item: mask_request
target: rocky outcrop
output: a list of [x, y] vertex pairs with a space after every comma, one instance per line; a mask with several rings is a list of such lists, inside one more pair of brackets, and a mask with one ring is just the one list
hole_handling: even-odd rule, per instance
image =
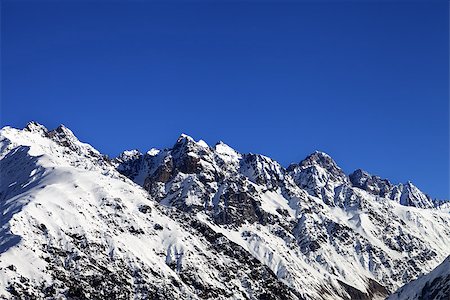
[[432, 208], [437, 206], [432, 199], [421, 191], [409, 181], [405, 184], [392, 185], [387, 179], [382, 179], [378, 176], [371, 175], [367, 172], [359, 169], [348, 175], [353, 186], [364, 190], [374, 195], [390, 199], [406, 206], [412, 206], [422, 208]]
[[335, 189], [342, 185], [348, 184], [348, 179], [344, 172], [337, 165], [331, 157], [325, 153], [316, 151], [299, 163], [290, 165], [287, 170], [289, 174], [300, 188], [306, 190], [310, 195], [321, 198], [325, 203], [333, 205], [335, 194]]
[[394, 186], [386, 179], [382, 179], [378, 176], [371, 175], [364, 170], [358, 169], [349, 175], [349, 179], [353, 186], [360, 188], [372, 194], [382, 197], [389, 197], [390, 194]]

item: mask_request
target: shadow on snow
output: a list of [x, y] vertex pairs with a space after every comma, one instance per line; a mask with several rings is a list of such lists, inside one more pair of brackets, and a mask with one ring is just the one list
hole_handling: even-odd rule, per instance
[[22, 237], [11, 232], [10, 226], [9, 222], [15, 214], [19, 213], [33, 198], [28, 192], [33, 188], [39, 185], [44, 177], [44, 169], [38, 165], [39, 156], [30, 156], [28, 153], [30, 146], [18, 146], [10, 151], [0, 162], [0, 255], [12, 247], [16, 245], [21, 241]]

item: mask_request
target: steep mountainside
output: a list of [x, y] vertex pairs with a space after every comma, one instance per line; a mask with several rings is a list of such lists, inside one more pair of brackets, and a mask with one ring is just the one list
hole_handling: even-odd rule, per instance
[[347, 177], [328, 154], [316, 151], [300, 163], [284, 168], [270, 158], [256, 154], [241, 154], [220, 141], [213, 147], [182, 134], [172, 147], [162, 150], [152, 149], [144, 154], [136, 150], [126, 151], [114, 160], [109, 160], [91, 146], [80, 142], [70, 130], [63, 126], [51, 131], [32, 121], [22, 130], [6, 127], [0, 131], [0, 205], [2, 212], [0, 250], [0, 297], [107, 299], [113, 298], [228, 299], [381, 299], [424, 272], [430, 271], [449, 255], [450, 233], [450, 216], [442, 203], [436, 204], [411, 183], [396, 185], [359, 169]]
[[0, 242], [0, 295], [6, 298], [12, 297], [33, 299], [57, 297], [66, 297], [72, 299], [127, 299], [135, 297], [145, 299], [228, 298], [234, 295], [239, 298], [264, 298], [266, 294], [281, 295], [294, 299], [301, 299], [298, 293], [279, 281], [273, 272], [243, 249], [212, 230], [198, 219], [155, 204], [143, 190], [115, 171], [113, 166], [88, 145], [79, 142], [65, 126], [48, 133], [42, 126], [34, 125], [20, 131], [6, 127], [1, 132], [1, 178], [2, 238]]
[[441, 300], [446, 300], [450, 299], [450, 256], [445, 259], [446, 260], [429, 273], [420, 277], [417, 279], [405, 285], [388, 298], [391, 300], [397, 300], [401, 299], [408, 300], [424, 300], [428, 299]]

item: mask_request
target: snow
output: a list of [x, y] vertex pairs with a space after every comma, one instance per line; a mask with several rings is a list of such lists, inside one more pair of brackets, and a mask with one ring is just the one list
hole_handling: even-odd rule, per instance
[[150, 156], [155, 156], [160, 153], [160, 150], [155, 148], [153, 148], [151, 149], [146, 153]]
[[[364, 292], [369, 279], [378, 281], [393, 291], [405, 283], [405, 279], [400, 276], [407, 260], [414, 259], [430, 248], [436, 255], [423, 261], [415, 260], [424, 271], [430, 271], [449, 253], [450, 231], [450, 217], [447, 211], [405, 206], [391, 200], [377, 197], [361, 189], [342, 187], [346, 179], [334, 180], [327, 170], [318, 164], [307, 171], [297, 169], [289, 174], [276, 162], [262, 155], [242, 155], [222, 142], [211, 148], [201, 140], [196, 143], [197, 147], [186, 154], [200, 159], [200, 165], [204, 171], [202, 175], [177, 173], [170, 180], [159, 185], [164, 196], [159, 204], [141, 186], [147, 177], [169, 158], [170, 150], [152, 149], [136, 162], [137, 174], [133, 181], [118, 173], [114, 166], [102, 160], [100, 154], [91, 146], [81, 142], [64, 126], [60, 130], [63, 134], [52, 140], [44, 136], [42, 127], [32, 123], [29, 130], [21, 130], [5, 127], [0, 132], [1, 191], [3, 192], [0, 251], [0, 296], [8, 296], [7, 285], [21, 276], [32, 279], [33, 287], [54, 282], [47, 269], [49, 265], [45, 259], [51, 256], [44, 246], [57, 248], [66, 253], [62, 259], [66, 267], [82, 264], [72, 257], [89, 257], [106, 265], [105, 259], [123, 262], [128, 266], [143, 270], [163, 287], [175, 279], [180, 286], [180, 298], [196, 297], [196, 291], [180, 279], [183, 270], [191, 270], [201, 282], [228, 291], [230, 285], [251, 299], [250, 288], [238, 278], [225, 282], [221, 280], [221, 270], [227, 270], [234, 261], [231, 257], [211, 250], [212, 245], [190, 227], [191, 216], [228, 240], [238, 245], [273, 271], [282, 282], [298, 291], [306, 298], [343, 299], [347, 294], [338, 281], [344, 282]], [[237, 192], [247, 192], [256, 200], [254, 204], [275, 219], [265, 224], [244, 222], [240, 225], [216, 223], [206, 209], [209, 204], [216, 209], [226, 188], [243, 181]], [[72, 235], [85, 237], [90, 244], [99, 246], [86, 252], [73, 241]], [[298, 186], [292, 176], [312, 188], [321, 188], [321, 193], [314, 195]], [[141, 155], [136, 149], [123, 152], [123, 156], [133, 159]], [[401, 246], [414, 248], [408, 251], [395, 248], [397, 238], [407, 239]], [[308, 247], [312, 240], [320, 246], [312, 250], [302, 250], [302, 246]], [[61, 138], [70, 140], [71, 150], [59, 143]], [[214, 177], [216, 170], [225, 180], [219, 183]], [[148, 206], [152, 212], [142, 213], [142, 205]], [[190, 137], [182, 134], [181, 138], [195, 141]], [[180, 208], [186, 208], [186, 214], [179, 212]], [[185, 216], [182, 222], [174, 216]], [[399, 268], [385, 267], [385, 263]], [[13, 264], [17, 271], [8, 269]], [[387, 241], [394, 241], [392, 246]]]
[[[45, 243], [53, 244], [69, 252], [76, 251], [71, 241], [70, 235], [77, 234], [85, 236], [90, 240], [101, 244], [106, 242], [109, 254], [117, 258], [132, 260], [137, 257], [141, 263], [152, 268], [168, 280], [170, 276], [178, 278], [176, 273], [186, 264], [192, 267], [194, 261], [199, 266], [206, 264], [204, 241], [193, 235], [175, 221], [160, 213], [143, 189], [116, 173], [111, 176], [100, 175], [103, 168], [85, 161], [83, 157], [63, 154], [63, 149], [52, 142], [34, 135], [7, 129], [2, 131], [2, 136], [30, 146], [29, 152], [23, 151], [21, 162], [35, 157], [36, 165], [45, 172], [34, 171], [34, 166], [12, 179], [16, 185], [22, 185], [20, 193], [8, 199], [9, 210], [4, 210], [2, 214], [13, 215], [9, 223], [9, 229], [14, 236], [21, 236], [20, 240], [11, 244], [5, 244], [5, 238], [1, 243], [0, 278], [0, 297], [8, 295], [6, 288], [15, 275], [24, 276], [33, 280], [37, 286], [43, 281], [50, 285], [52, 279], [46, 270], [47, 264], [43, 258], [48, 255], [40, 248], [34, 247], [47, 239]], [[218, 277], [214, 270], [204, 270], [197, 275], [222, 289], [226, 287], [214, 278]], [[144, 230], [145, 234], [138, 237], [126, 231], [121, 233], [117, 228], [127, 228], [131, 226]], [[137, 208], [144, 203], [153, 209], [150, 217], [139, 212]], [[42, 224], [46, 227], [45, 237], [34, 233]], [[177, 267], [174, 271], [166, 264], [176, 258]], [[3, 174], [16, 169], [17, 159], [16, 164], [8, 166], [14, 169], [1, 169]], [[186, 292], [192, 296], [192, 287], [186, 286], [180, 281]], [[164, 229], [158, 232], [153, 229], [157, 222]], [[91, 252], [92, 258], [101, 257], [101, 253]], [[13, 265], [17, 271], [13, 272], [6, 267]], [[56, 158], [46, 153], [57, 153]], [[73, 165], [73, 161], [79, 161], [78, 165]], [[206, 254], [209, 260], [213, 254]], [[204, 249], [200, 253], [194, 249]], [[10, 181], [1, 184], [11, 185]], [[86, 164], [92, 168], [85, 169]], [[185, 244], [185, 239], [191, 242]], [[178, 257], [182, 253], [182, 258]], [[244, 287], [239, 288], [244, 291]]]
[[196, 143], [202, 147], [207, 148], [209, 147], [207, 143], [205, 141], [201, 140], [200, 140]]
[[[317, 286], [320, 286], [320, 282], [325, 279], [323, 274], [306, 263], [302, 258], [300, 254], [294, 255], [290, 254], [288, 250], [284, 247], [284, 241], [271, 235], [266, 227], [259, 226], [252, 224], [243, 225], [238, 231], [228, 230], [213, 223], [202, 214], [197, 214], [197, 218], [206, 224], [215, 231], [222, 234], [235, 243], [239, 245], [251, 253], [254, 257], [268, 265], [277, 276], [287, 284], [303, 291], [304, 296], [310, 299], [319, 298], [319, 294], [313, 289]], [[294, 273], [303, 275], [296, 277], [288, 275]], [[322, 295], [322, 299], [336, 299]], [[291, 272], [287, 272], [287, 269], [291, 269]], [[250, 233], [249, 237], [246, 233]]]
[[241, 157], [241, 155], [237, 153], [234, 149], [222, 142], [220, 142], [216, 144], [214, 148], [215, 150], [225, 162], [234, 162], [238, 161]]
[[[409, 283], [400, 289], [394, 294], [389, 297], [388, 300], [415, 300], [424, 299], [425, 293], [432, 288], [436, 289], [437, 291], [436, 295], [434, 295], [434, 299], [448, 299], [449, 294], [450, 290], [450, 282], [447, 280], [450, 279], [450, 255], [446, 259], [431, 272], [427, 274], [421, 276], [417, 279]], [[437, 284], [443, 284], [441, 286]], [[440, 281], [439, 283], [435, 282]]]
[[133, 150], [127, 150], [123, 151], [123, 156], [127, 157], [131, 157], [139, 155], [141, 153], [137, 150], [135, 149]]
[[288, 214], [292, 217], [290, 218], [294, 218], [296, 213], [295, 210], [290, 207], [288, 202], [280, 193], [280, 191], [267, 191], [261, 194], [261, 206], [265, 211], [270, 213], [274, 215], [279, 215], [281, 216], [279, 212], [280, 209], [288, 212]]
[[186, 134], [182, 133], [179, 138], [180, 139], [186, 139], [192, 141], [194, 141], [194, 139], [190, 136]]

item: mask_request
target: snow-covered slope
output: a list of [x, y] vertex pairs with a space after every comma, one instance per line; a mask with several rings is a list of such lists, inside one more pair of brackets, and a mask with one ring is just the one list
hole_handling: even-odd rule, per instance
[[173, 147], [162, 150], [152, 149], [144, 154], [136, 150], [128, 151], [111, 161], [89, 145], [80, 142], [70, 130], [63, 126], [51, 131], [33, 121], [22, 130], [6, 127], [0, 131], [0, 205], [2, 212], [0, 250], [0, 296], [9, 298], [17, 294], [19, 298], [72, 297], [96, 299], [123, 298], [282, 299], [381, 299], [424, 272], [430, 271], [449, 254], [450, 232], [450, 216], [445, 209], [437, 209], [427, 203], [428, 198], [413, 185], [407, 184], [394, 193], [396, 186], [390, 184], [384, 189], [371, 175], [361, 174], [348, 177], [329, 156], [321, 152], [315, 152], [303, 161], [286, 169], [268, 157], [256, 154], [241, 154], [222, 142], [213, 147], [182, 134]]
[[407, 300], [423, 300], [427, 299], [442, 300], [446, 300], [450, 299], [450, 255], [442, 263], [429, 273], [420, 277], [417, 279], [405, 285], [388, 298], [391, 300], [398, 300], [402, 299]]
[[[16, 296], [20, 299], [58, 298], [79, 299], [157, 299], [161, 298], [174, 299], [201, 298], [227, 299], [232, 298], [263, 298], [267, 294], [298, 299], [298, 293], [279, 281], [269, 268], [260, 263], [239, 246], [231, 242], [194, 217], [157, 205], [144, 190], [120, 174], [105, 160], [100, 161], [96, 151], [72, 137], [59, 136], [54, 141], [51, 132], [37, 130], [2, 128], [0, 140], [2, 152], [0, 164], [1, 174], [1, 208], [2, 212], [0, 250], [0, 297], [10, 298]], [[61, 144], [65, 140], [70, 140], [70, 146]]]
[[[221, 142], [213, 148], [182, 134], [172, 148], [159, 151], [157, 155], [144, 155], [138, 159], [119, 164], [119, 169], [136, 169], [140, 180], [130, 177], [143, 186], [156, 200], [165, 205], [176, 207], [181, 210], [207, 216], [220, 228], [226, 227], [230, 238], [240, 236], [241, 241], [234, 239], [237, 243], [247, 247], [252, 254], [271, 268], [279, 277], [298, 289], [305, 285], [304, 276], [299, 276], [295, 266], [304, 263], [320, 273], [332, 274], [331, 278], [373, 297], [373, 289], [382, 294], [393, 290], [419, 275], [422, 270], [430, 270], [448, 253], [449, 227], [449, 216], [431, 208], [427, 203], [428, 198], [409, 182], [397, 198], [385, 196], [352, 182], [329, 156], [321, 152], [315, 152], [298, 164], [292, 165], [286, 170], [268, 157], [252, 154], [241, 154]], [[263, 241], [264, 247], [259, 243], [254, 250], [251, 245], [255, 240]], [[275, 247], [271, 242], [280, 239], [281, 247]], [[280, 263], [274, 264], [274, 260], [281, 252]], [[141, 161], [146, 161], [146, 169], [140, 169]], [[412, 201], [399, 201], [400, 197]]]

